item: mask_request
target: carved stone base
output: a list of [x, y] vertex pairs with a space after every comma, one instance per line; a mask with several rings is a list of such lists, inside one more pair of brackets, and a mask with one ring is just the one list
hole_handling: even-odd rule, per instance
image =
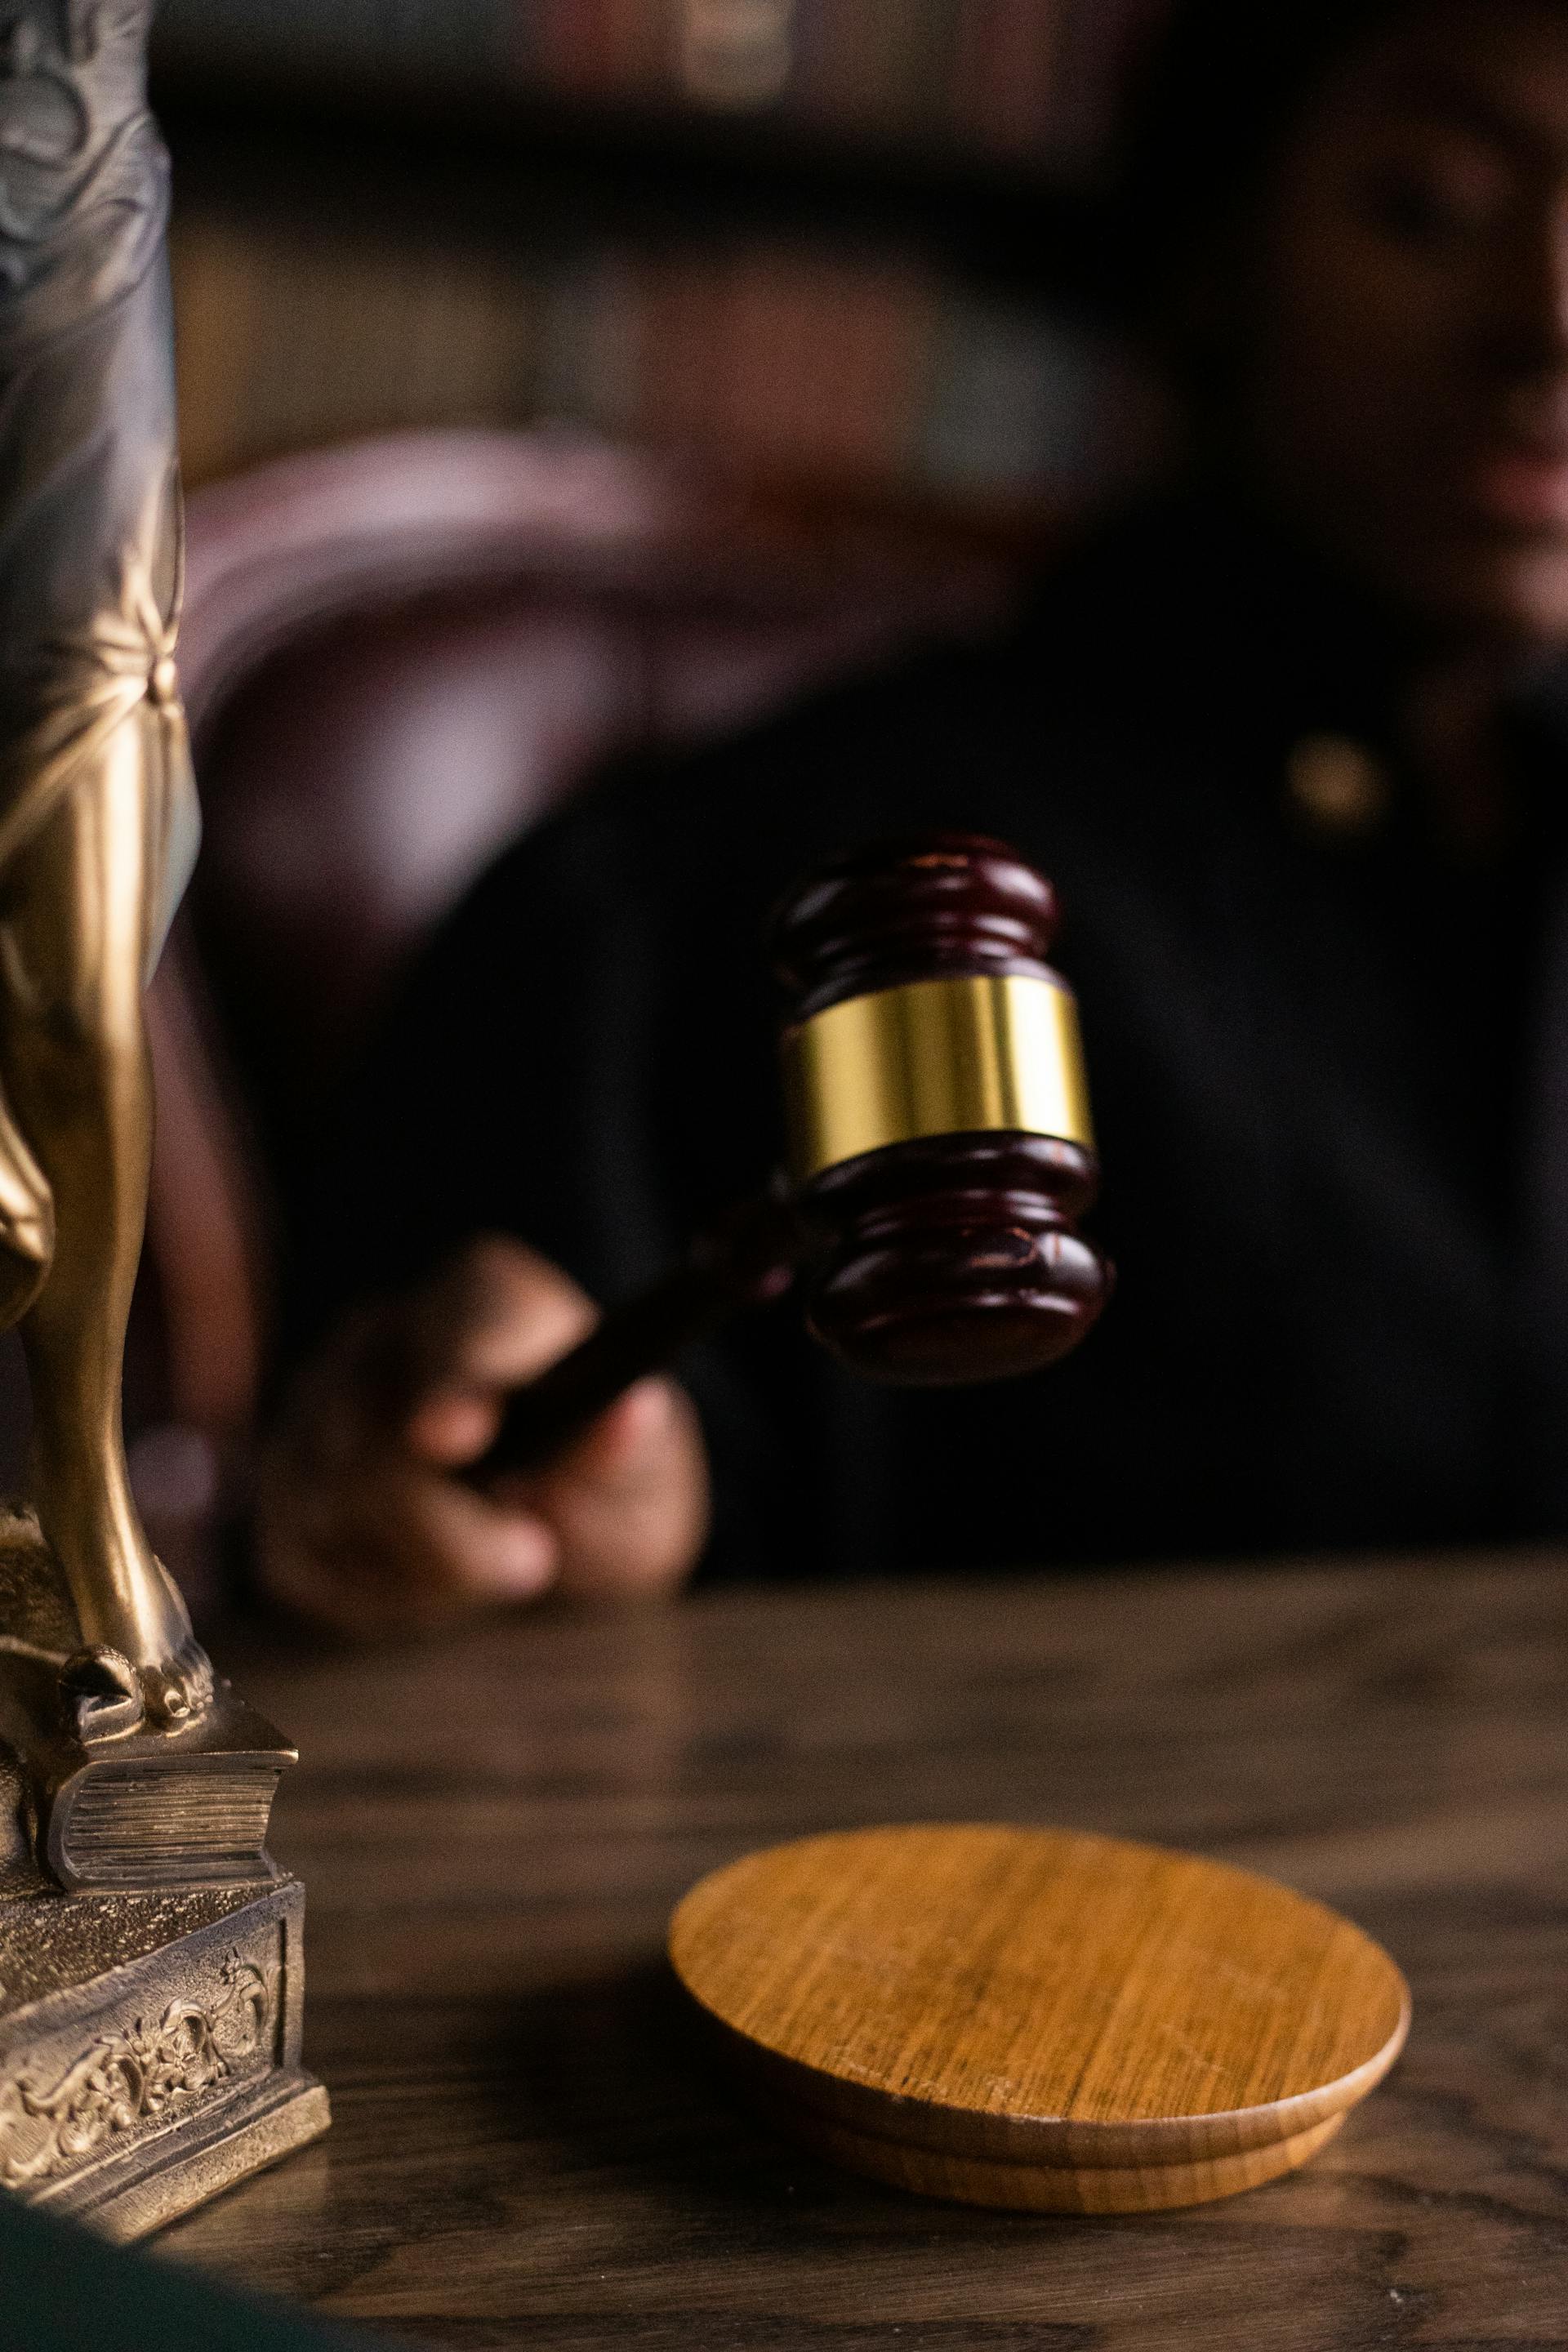
[[106, 2235], [125, 2241], [155, 2229], [318, 2135], [330, 2122], [327, 2093], [300, 2067], [303, 1889], [296, 1879], [163, 1894], [68, 1894], [13, 1877], [0, 1901], [0, 2185], [39, 2205], [85, 2218]]

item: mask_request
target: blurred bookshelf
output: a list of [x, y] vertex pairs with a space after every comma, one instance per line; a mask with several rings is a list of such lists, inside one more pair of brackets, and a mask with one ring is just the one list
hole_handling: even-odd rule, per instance
[[154, 58], [154, 95], [176, 159], [174, 260], [186, 470], [197, 481], [301, 447], [402, 426], [567, 421], [635, 441], [697, 450], [766, 493], [921, 515], [1009, 534], [1080, 507], [1138, 467], [1159, 428], [1153, 407], [1105, 311], [1094, 212], [1124, 76], [1163, 0], [163, 0]]

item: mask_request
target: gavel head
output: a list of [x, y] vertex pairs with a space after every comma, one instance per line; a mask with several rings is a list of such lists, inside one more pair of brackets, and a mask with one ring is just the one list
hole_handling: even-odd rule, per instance
[[785, 998], [783, 1051], [795, 1201], [812, 1242], [805, 1270], [808, 1322], [818, 1339], [861, 1373], [910, 1386], [972, 1382], [1025, 1373], [1066, 1355], [1094, 1322], [1110, 1290], [1110, 1267], [1074, 1227], [1099, 1182], [1072, 994], [1044, 961], [1056, 924], [1052, 886], [1001, 841], [947, 832], [877, 846], [834, 862], [790, 895], [775, 919], [774, 964]]

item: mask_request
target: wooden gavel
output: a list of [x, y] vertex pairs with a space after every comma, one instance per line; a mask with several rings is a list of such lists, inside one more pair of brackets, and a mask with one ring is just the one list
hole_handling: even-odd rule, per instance
[[1065, 1356], [1094, 1323], [1110, 1289], [1109, 1265], [1074, 1226], [1095, 1196], [1098, 1176], [1073, 994], [1044, 961], [1057, 925], [1051, 884], [1005, 844], [981, 835], [942, 832], [850, 855], [825, 867], [792, 894], [775, 918], [773, 957], [784, 996], [782, 1045], [789, 1147], [788, 1171], [699, 1237], [682, 1265], [605, 1318], [582, 1344], [510, 1400], [496, 1443], [468, 1475], [477, 1484], [544, 1465], [637, 1379], [659, 1369], [739, 1309], [774, 1299], [801, 1279], [808, 1328], [839, 1360], [869, 1377], [899, 1385], [958, 1385], [1023, 1374]]

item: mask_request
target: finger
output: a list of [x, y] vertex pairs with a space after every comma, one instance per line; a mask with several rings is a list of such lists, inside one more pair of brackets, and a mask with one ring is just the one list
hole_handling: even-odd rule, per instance
[[709, 1494], [702, 1447], [694, 1409], [674, 1382], [652, 1380], [639, 1383], [558, 1463], [523, 1481], [508, 1481], [499, 1498], [517, 1507], [531, 1507], [553, 1528], [560, 1540], [559, 1589], [579, 1596], [670, 1591], [690, 1573], [706, 1538]]
[[497, 1501], [448, 1479], [412, 1470], [366, 1482], [338, 1519], [356, 1546], [382, 1559], [388, 1575], [467, 1604], [535, 1598], [553, 1581], [558, 1549], [555, 1532], [538, 1511]]
[[456, 1466], [485, 1451], [499, 1426], [499, 1397], [567, 1351], [593, 1326], [596, 1312], [584, 1293], [548, 1261], [503, 1236], [475, 1242], [419, 1294], [368, 1304], [351, 1314], [298, 1381], [289, 1413], [291, 1437], [302, 1458], [324, 1469], [348, 1469], [395, 1431], [409, 1451], [440, 1467]]
[[684, 1411], [684, 1402], [672, 1381], [652, 1375], [636, 1382], [584, 1432], [556, 1464], [550, 1465], [545, 1475], [606, 1489], [618, 1489], [660, 1478], [668, 1473], [668, 1454]]
[[489, 1237], [470, 1244], [426, 1292], [416, 1309], [412, 1333], [416, 1374], [423, 1391], [510, 1389], [544, 1369], [587, 1334], [598, 1317], [586, 1295], [555, 1266], [521, 1244], [503, 1237]]
[[568, 1351], [597, 1320], [592, 1303], [558, 1269], [516, 1243], [493, 1237], [472, 1244], [430, 1290], [419, 1309], [415, 1347], [426, 1388], [406, 1416], [402, 1433], [410, 1450], [437, 1467], [454, 1468], [479, 1458], [492, 1443], [500, 1423], [504, 1395]]
[[416, 1406], [405, 1423], [403, 1435], [410, 1450], [437, 1468], [457, 1468], [477, 1460], [492, 1443], [502, 1417], [502, 1400], [496, 1392], [447, 1388], [428, 1392]]
[[574, 1504], [588, 1494], [610, 1503], [626, 1492], [667, 1483], [671, 1474], [670, 1449], [679, 1443], [679, 1397], [672, 1383], [651, 1375], [626, 1391], [562, 1453], [535, 1471], [501, 1473], [486, 1489], [496, 1501], [510, 1507], [554, 1514], [563, 1499]]
[[353, 1479], [302, 1488], [285, 1480], [278, 1501], [265, 1496], [260, 1524], [267, 1538], [268, 1589], [308, 1613], [361, 1634], [399, 1626], [436, 1624], [481, 1606], [534, 1599], [552, 1586], [558, 1573], [560, 1548], [556, 1532], [537, 1513], [495, 1502], [395, 1459]]
[[554, 1584], [556, 1547], [548, 1531], [541, 1530], [541, 1575], [524, 1580], [521, 1589], [510, 1575], [499, 1586], [470, 1565], [443, 1576], [393, 1554], [375, 1537], [347, 1538], [331, 1545], [274, 1538], [266, 1550], [262, 1579], [270, 1596], [343, 1635], [363, 1640], [396, 1633], [430, 1631], [468, 1618], [479, 1609], [534, 1600]]

